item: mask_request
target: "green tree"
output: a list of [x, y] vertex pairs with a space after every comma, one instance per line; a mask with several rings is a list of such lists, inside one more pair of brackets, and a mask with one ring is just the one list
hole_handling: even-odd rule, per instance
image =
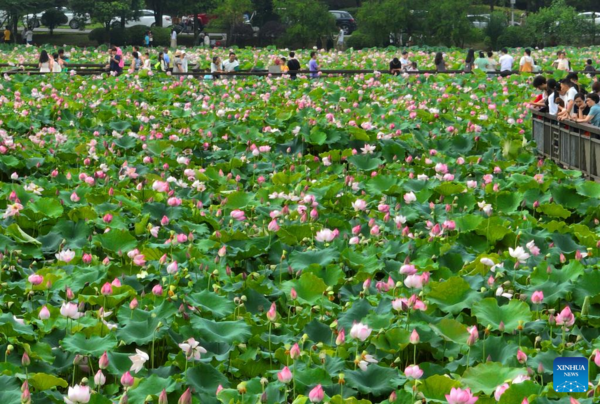
[[327, 7], [318, 0], [274, 0], [274, 4], [275, 10], [282, 20], [282, 22], [288, 26], [283, 42], [288, 46], [307, 47], [314, 46], [318, 38], [332, 33], [335, 29], [335, 20], [332, 14], [328, 12]]
[[585, 34], [590, 31], [590, 26], [589, 22], [579, 17], [577, 12], [574, 7], [568, 6], [565, 0], [553, 0], [551, 7], [543, 7], [536, 13], [530, 15], [526, 22], [528, 34], [536, 45], [546, 46], [547, 45], [574, 45], [580, 43]]
[[37, 13], [50, 7], [54, 6], [54, 2], [50, 0], [0, 0], [0, 10], [3, 10], [7, 14], [8, 18], [7, 24], [11, 29], [13, 33], [12, 37], [14, 42], [16, 43], [17, 39], [18, 24], [22, 17], [30, 13]]
[[252, 4], [250, 0], [223, 0], [222, 4], [215, 9], [215, 14], [218, 15], [218, 20], [224, 24], [228, 30], [227, 44], [230, 45], [235, 38], [236, 30], [239, 26], [243, 24], [243, 12], [247, 11], [252, 9]]
[[52, 36], [53, 32], [56, 27], [67, 23], [68, 19], [65, 14], [61, 11], [55, 8], [51, 8], [44, 12], [41, 18], [42, 25], [48, 27]]
[[490, 38], [491, 44], [493, 49], [497, 49], [498, 40], [503, 34], [508, 26], [507, 19], [504, 13], [500, 12], [495, 12], [490, 15], [490, 19], [487, 26], [484, 31], [486, 36]]
[[116, 17], [121, 16], [131, 10], [131, 0], [70, 0], [70, 7], [75, 13], [80, 14], [89, 13], [94, 22], [100, 23], [104, 26], [107, 33], [110, 31], [111, 21]]
[[357, 18], [360, 21], [359, 32], [369, 38], [371, 43], [377, 46], [383, 46], [389, 43], [389, 37], [391, 33], [395, 34], [399, 33], [399, 28], [403, 28], [409, 32], [412, 26], [411, 21], [412, 16], [408, 0], [370, 0], [365, 2], [359, 11]]
[[467, 17], [468, 11], [472, 4], [472, 0], [441, 0], [429, 3], [428, 14], [428, 28], [432, 35], [432, 39], [447, 46], [464, 46], [465, 42], [472, 38], [474, 34], [474, 27]]

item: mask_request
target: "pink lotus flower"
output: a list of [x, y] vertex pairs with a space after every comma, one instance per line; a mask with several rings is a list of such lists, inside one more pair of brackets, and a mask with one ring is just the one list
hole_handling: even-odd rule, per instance
[[66, 404], [85, 404], [89, 402], [91, 397], [90, 388], [87, 386], [76, 385], [73, 387], [69, 387], [67, 397], [63, 398]]
[[416, 201], [417, 199], [414, 193], [412, 192], [410, 192], [406, 194], [405, 193], [404, 197], [403, 197], [406, 204], [411, 204], [411, 203]]
[[134, 382], [134, 378], [132, 376], [129, 371], [126, 371], [122, 376], [120, 380], [122, 385], [125, 387], [129, 387], [133, 386]]
[[309, 392], [309, 400], [313, 403], [319, 403], [323, 400], [324, 396], [324, 392], [321, 385], [319, 384]]
[[109, 359], [107, 355], [107, 352], [105, 351], [99, 360], [99, 368], [102, 369], [107, 369], [107, 368], [109, 364]]
[[73, 202], [79, 202], [80, 200], [80, 198], [76, 192], [73, 192], [70, 197], [70, 200]]
[[421, 378], [423, 376], [423, 372], [418, 365], [411, 365], [406, 368], [404, 372], [406, 376], [406, 377], [417, 380]]
[[[160, 394], [158, 398], [158, 404], [168, 404], [168, 397], [167, 393], [165, 389], [163, 389]], [[218, 395], [218, 392], [217, 393]]]
[[336, 232], [326, 228], [319, 231], [317, 233], [315, 237], [315, 240], [319, 242], [330, 242], [334, 240], [336, 236]]
[[107, 282], [102, 286], [101, 290], [101, 294], [105, 296], [107, 296], [112, 295], [113, 291], [112, 286], [109, 282]]
[[43, 281], [44, 280], [43, 276], [42, 276], [38, 274], [33, 274], [28, 277], [28, 281], [33, 285], [40, 285]]
[[413, 274], [415, 275], [410, 275], [406, 277], [404, 283], [407, 288], [422, 289], [423, 287], [423, 279], [421, 275]]
[[400, 270], [400, 274], [409, 275], [414, 275], [417, 271], [416, 267], [414, 265], [410, 264], [405, 264], [401, 266]]
[[274, 301], [271, 306], [266, 315], [268, 320], [272, 322], [273, 322], [276, 320], [277, 316], [276, 305]]
[[173, 275], [177, 273], [178, 271], [178, 265], [177, 261], [174, 261], [168, 265], [166, 269], [167, 273], [171, 275]]
[[226, 247], [224, 244], [218, 251], [218, 253], [217, 253], [219, 257], [225, 257], [226, 253]]
[[276, 232], [280, 230], [280, 226], [278, 224], [276, 219], [272, 219], [270, 223], [268, 224], [267, 229], [272, 232]]
[[133, 264], [137, 266], [143, 266], [146, 264], [145, 257], [145, 256], [141, 254], [138, 254], [133, 257]]
[[290, 350], [290, 357], [294, 360], [300, 357], [301, 353], [298, 343], [295, 343]]
[[168, 192], [169, 188], [169, 183], [167, 182], [159, 181], [155, 181], [152, 186], [152, 189], [158, 192]]
[[532, 303], [536, 304], [540, 304], [543, 302], [544, 296], [543, 291], [536, 291], [532, 294], [531, 299]]
[[500, 401], [501, 396], [503, 395], [506, 390], [510, 387], [508, 383], [504, 383], [504, 384], [498, 386], [495, 391], [494, 393], [494, 397], [496, 401]]
[[65, 317], [73, 319], [77, 319], [83, 316], [84, 314], [78, 312], [78, 305], [74, 303], [63, 303], [60, 310], [61, 315]]
[[111, 223], [113, 219], [113, 215], [109, 213], [108, 213], [103, 216], [103, 222], [109, 224]]
[[68, 263], [73, 260], [75, 256], [75, 252], [74, 252], [70, 250], [64, 250], [54, 255], [58, 261], [62, 261], [63, 262]]
[[18, 215], [20, 211], [24, 208], [23, 205], [17, 202], [7, 206], [7, 207], [4, 214], [3, 213], [3, 218], [6, 219], [6, 218]]
[[152, 293], [156, 296], [162, 296], [163, 290], [162, 286], [159, 283], [152, 288]]
[[239, 210], [233, 210], [230, 215], [233, 219], [238, 221], [242, 221], [246, 220], [245, 214], [243, 211]]
[[102, 371], [103, 370], [98, 370], [94, 377], [94, 382], [96, 386], [103, 386], [106, 382], [106, 378]]
[[477, 341], [479, 337], [478, 331], [476, 326], [472, 326], [472, 327], [467, 328], [468, 333], [469, 331], [469, 336], [467, 340], [467, 344], [470, 346], [474, 345]]
[[519, 363], [524, 364], [527, 360], [527, 356], [522, 350], [518, 349], [517, 355], [517, 359]]
[[345, 342], [345, 330], [342, 328], [337, 335], [335, 343], [339, 346], [344, 344]]
[[87, 264], [91, 263], [93, 258], [91, 254], [85, 253], [82, 257], [82, 262], [86, 264]]
[[355, 323], [352, 327], [350, 332], [350, 336], [355, 339], [357, 339], [363, 342], [369, 337], [372, 331], [373, 330], [366, 325], [362, 323]]
[[361, 211], [365, 210], [367, 206], [367, 202], [361, 199], [357, 199], [356, 201], [352, 203], [352, 207], [353, 207], [355, 211]]
[[42, 320], [47, 320], [51, 316], [50, 312], [47, 307], [48, 306], [43, 306], [40, 311], [38, 317]]
[[420, 337], [416, 329], [413, 329], [413, 330], [409, 339], [409, 342], [414, 345], [418, 344], [420, 340]]
[[180, 198], [174, 197], [172, 197], [167, 200], [167, 202], [168, 206], [175, 207], [179, 206], [182, 204], [182, 200]]
[[446, 401], [447, 399], [448, 404], [474, 404], [478, 399], [478, 397], [474, 397], [469, 389], [463, 390], [459, 388], [452, 388], [450, 394], [445, 395]]
[[187, 388], [183, 394], [181, 396], [178, 401], [178, 404], [192, 404], [192, 397], [190, 388]]
[[279, 381], [285, 384], [289, 383], [292, 379], [293, 377], [292, 373], [289, 368], [286, 365], [281, 371], [277, 373], [277, 376]]
[[594, 361], [596, 365], [596, 366], [600, 367], [600, 352], [599, 350], [595, 350], [594, 355]]
[[186, 359], [189, 360], [193, 359], [197, 361], [201, 359], [201, 354], [206, 354], [207, 350], [201, 346], [200, 346], [198, 340], [197, 342], [194, 338], [190, 338], [183, 343], [179, 344], [179, 346], [183, 351], [186, 356]]
[[568, 305], [555, 317], [556, 323], [558, 325], [563, 325], [567, 327], [569, 327], [573, 325], [575, 321], [575, 318]]

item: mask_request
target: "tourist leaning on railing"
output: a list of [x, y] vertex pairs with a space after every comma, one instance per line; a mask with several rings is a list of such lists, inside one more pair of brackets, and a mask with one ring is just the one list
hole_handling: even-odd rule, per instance
[[586, 98], [586, 102], [590, 109], [588, 114], [586, 117], [580, 118], [575, 119], [575, 122], [584, 123], [590, 123], [595, 126], [600, 127], [600, 97], [596, 94], [588, 94]]

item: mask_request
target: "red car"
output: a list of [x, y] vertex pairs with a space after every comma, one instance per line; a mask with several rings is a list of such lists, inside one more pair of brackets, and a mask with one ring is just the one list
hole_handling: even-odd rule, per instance
[[[205, 13], [202, 13], [197, 15], [197, 17], [204, 26], [208, 24], [211, 20], [214, 20], [218, 18], [216, 15], [209, 15]], [[189, 15], [184, 17], [184, 20], [193, 20], [193, 15]]]

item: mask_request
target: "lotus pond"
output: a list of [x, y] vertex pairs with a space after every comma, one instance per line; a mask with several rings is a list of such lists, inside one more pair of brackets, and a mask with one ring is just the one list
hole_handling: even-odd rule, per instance
[[[597, 403], [600, 338], [600, 289], [599, 252], [600, 185], [535, 156], [526, 101], [532, 98], [531, 77], [489, 78], [482, 74], [397, 77], [376, 74], [291, 81], [286, 78], [256, 78], [207, 81], [161, 77], [10, 76], [1, 83], [0, 96], [0, 266], [0, 400], [5, 403], [236, 403], [329, 402], [338, 404], [399, 403]], [[553, 359], [563, 356], [589, 357], [589, 393], [555, 393], [552, 382]], [[330, 56], [332, 67], [389, 60], [390, 51], [376, 51]], [[4, 54], [8, 60], [31, 59], [32, 51], [23, 48]], [[92, 60], [95, 52], [72, 50]], [[257, 57], [268, 58], [273, 50], [261, 50]], [[450, 58], [462, 59], [461, 53], [449, 50]], [[240, 58], [253, 58], [249, 49]]]

